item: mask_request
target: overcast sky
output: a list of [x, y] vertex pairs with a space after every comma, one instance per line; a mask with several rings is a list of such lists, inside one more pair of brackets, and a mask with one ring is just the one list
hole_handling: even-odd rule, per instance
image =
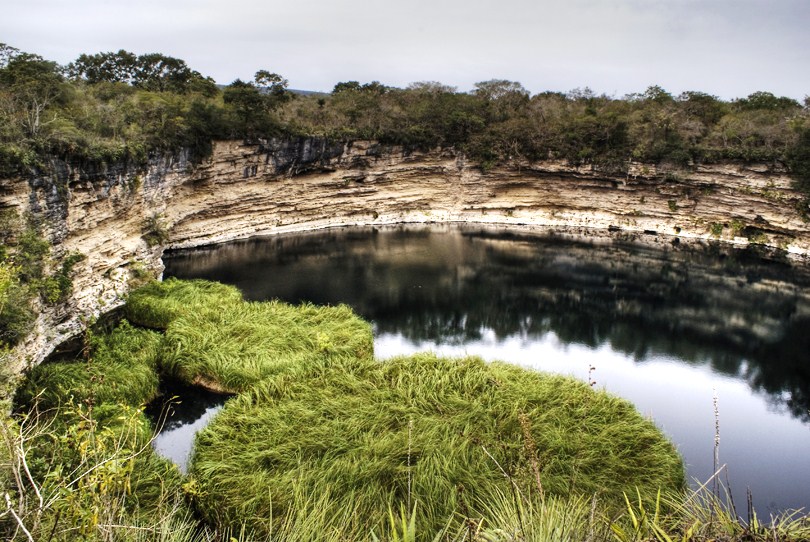
[[182, 0], [2, 0], [0, 11], [0, 41], [64, 64], [81, 54], [124, 49], [137, 53], [158, 52], [185, 60], [190, 67], [226, 85], [236, 78], [250, 79], [259, 68], [279, 73], [289, 80], [291, 88], [329, 91], [340, 80], [378, 81], [400, 87], [415, 81], [440, 81], [466, 92], [477, 82], [495, 78], [519, 81], [534, 94], [545, 90], [564, 91], [588, 86], [598, 93], [619, 96], [658, 84], [674, 94], [687, 90], [700, 90], [728, 99], [763, 90], [800, 99], [810, 93], [810, 0]]

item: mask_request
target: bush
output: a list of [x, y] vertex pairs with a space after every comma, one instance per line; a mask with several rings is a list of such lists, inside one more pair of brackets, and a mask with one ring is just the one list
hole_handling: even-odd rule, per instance
[[796, 188], [801, 191], [810, 199], [810, 128], [806, 128], [801, 131], [796, 143], [790, 150], [788, 154], [788, 163], [794, 178]]
[[[182, 499], [182, 477], [174, 466], [154, 455], [150, 445], [151, 428], [142, 410], [124, 405], [106, 404], [95, 407], [70, 403], [44, 415], [36, 411], [2, 420], [0, 434], [0, 476], [9, 510], [15, 510], [14, 520], [7, 515], [0, 517], [0, 536], [5, 540], [95, 541], [147, 539], [152, 540], [190, 540], [195, 525], [188, 519], [190, 514]], [[150, 538], [140, 538], [148, 532]], [[26, 527], [24, 534], [19, 525]]]
[[5, 262], [0, 261], [0, 349], [16, 345], [30, 330], [34, 319], [34, 314], [30, 304], [30, 295], [26, 287], [20, 284], [17, 269]]
[[73, 291], [73, 284], [71, 275], [74, 267], [79, 262], [85, 259], [84, 255], [77, 253], [69, 255], [63, 260], [59, 270], [52, 275], [43, 278], [37, 281], [40, 293], [45, 302], [52, 304], [63, 302], [67, 300]]
[[169, 238], [168, 230], [161, 215], [157, 214], [153, 214], [146, 218], [143, 228], [143, 238], [149, 247], [160, 245], [166, 242]]

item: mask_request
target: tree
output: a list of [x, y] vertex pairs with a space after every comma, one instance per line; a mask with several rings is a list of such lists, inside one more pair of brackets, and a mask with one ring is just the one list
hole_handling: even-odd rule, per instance
[[374, 81], [362, 85], [357, 81], [349, 81], [345, 82], [340, 82], [335, 85], [331, 94], [338, 94], [346, 92], [360, 92], [368, 94], [374, 94], [381, 95], [386, 93], [391, 89], [378, 81]]
[[138, 61], [138, 56], [122, 49], [115, 53], [111, 52], [101, 53], [92, 55], [82, 54], [75, 61], [68, 65], [67, 70], [69, 77], [76, 79], [82, 79], [91, 84], [95, 84], [103, 82], [121, 82], [131, 84], [135, 81], [135, 77]]
[[697, 118], [707, 125], [712, 125], [718, 122], [726, 112], [726, 106], [718, 97], [701, 92], [695, 91], [685, 91], [679, 95], [680, 109], [686, 113], [688, 117]]
[[109, 52], [91, 55], [83, 54], [66, 68], [70, 78], [83, 80], [91, 84], [106, 83], [126, 83], [139, 88], [152, 91], [185, 93], [194, 90], [209, 94], [215, 86], [210, 78], [205, 78], [199, 73], [189, 68], [183, 60], [157, 53], [139, 55], [120, 49], [117, 53]]
[[288, 81], [278, 74], [270, 72], [266, 70], [260, 70], [255, 73], [254, 80], [258, 86], [266, 88], [272, 92], [277, 93], [283, 92], [288, 87]]
[[[587, 86], [583, 88], [578, 87], [569, 91], [565, 94], [566, 98], [573, 101], [587, 101], [595, 99], [596, 95], [592, 89]], [[631, 95], [627, 97], [631, 99], [633, 97], [638, 95]]]
[[433, 94], [451, 94], [457, 91], [456, 87], [445, 85], [436, 81], [421, 81], [410, 83], [406, 90], [420, 93]]
[[361, 87], [361, 91], [371, 94], [381, 95], [385, 94], [391, 90], [390, 88], [384, 85], [378, 81], [374, 81], [365, 84]]
[[266, 98], [255, 84], [237, 79], [225, 88], [223, 92], [224, 103], [232, 110], [236, 118], [235, 130], [238, 134], [249, 138], [261, 135], [263, 128], [267, 127], [269, 123], [268, 111]]
[[344, 132], [349, 129], [355, 137], [370, 139], [385, 137], [388, 128], [391, 124], [393, 112], [391, 108], [399, 95], [397, 91], [386, 86], [377, 81], [373, 81], [362, 85], [356, 81], [349, 81], [336, 84], [333, 90], [331, 104], [333, 108], [339, 115], [344, 116], [340, 130]]
[[4, 100], [3, 113], [12, 122], [19, 123], [23, 128], [25, 136], [34, 139], [38, 137], [43, 127], [55, 121], [55, 116], [45, 119], [46, 110], [61, 96], [63, 89], [63, 79], [59, 67], [55, 62], [47, 61], [38, 55], [20, 53], [11, 57], [5, 67], [0, 70], [0, 90], [8, 90], [8, 99]]
[[746, 98], [736, 100], [734, 103], [738, 109], [745, 110], [771, 110], [775, 111], [802, 107], [796, 100], [786, 97], [777, 97], [773, 94], [769, 92], [758, 91], [751, 94]]
[[504, 121], [517, 112], [525, 108], [529, 103], [529, 93], [520, 83], [506, 80], [493, 79], [475, 84], [474, 95], [483, 100], [490, 122], [497, 122]]
[[14, 47], [8, 45], [4, 43], [0, 43], [0, 69], [5, 68], [11, 60], [20, 54], [20, 50]]
[[338, 94], [343, 92], [352, 91], [359, 91], [361, 87], [360, 83], [357, 81], [349, 81], [345, 82], [340, 82], [335, 85], [332, 91], [332, 94]]
[[274, 110], [284, 103], [292, 99], [294, 95], [287, 90], [288, 85], [288, 81], [280, 75], [266, 70], [258, 70], [254, 77], [255, 84], [264, 90], [265, 100], [265, 106], [270, 110]]
[[133, 85], [148, 90], [164, 92], [169, 91], [182, 93], [187, 91], [189, 85], [195, 79], [201, 77], [199, 73], [192, 71], [183, 60], [155, 53], [138, 56]]
[[657, 85], [654, 85], [647, 88], [641, 96], [641, 99], [661, 104], [673, 103], [674, 99], [671, 94], [661, 87]]
[[505, 99], [513, 99], [517, 97], [524, 99], [528, 99], [529, 93], [520, 83], [506, 80], [493, 79], [486, 81], [475, 83], [475, 94], [489, 101], [495, 101]]

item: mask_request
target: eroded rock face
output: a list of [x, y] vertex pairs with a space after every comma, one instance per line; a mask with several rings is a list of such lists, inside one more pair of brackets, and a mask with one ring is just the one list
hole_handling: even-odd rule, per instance
[[808, 229], [796, 209], [802, 197], [791, 189], [791, 181], [786, 172], [761, 166], [718, 165], [697, 167], [695, 171], [661, 173], [652, 165], [632, 165], [630, 175], [615, 177], [553, 161], [503, 166], [484, 172], [451, 151], [408, 153], [399, 148], [383, 148], [370, 142], [353, 142], [338, 153], [331, 147], [315, 153], [299, 145], [297, 158], [291, 158], [289, 147], [277, 153], [260, 146], [246, 147], [230, 141], [217, 144], [214, 158], [193, 171], [166, 213], [172, 225], [171, 247], [188, 247], [258, 234], [345, 225], [407, 222], [463, 221], [556, 226], [567, 225], [642, 231], [687, 237], [713, 237], [737, 243], [760, 242], [800, 254], [808, 253]]
[[[416, 153], [371, 142], [335, 143], [313, 137], [246, 145], [235, 141], [216, 142], [212, 156], [201, 164], [192, 164], [184, 154], [153, 159], [145, 169], [121, 165], [91, 169], [54, 162], [51, 174], [28, 179], [0, 180], [0, 206], [41, 217], [56, 256], [78, 251], [87, 257], [75, 267], [74, 294], [67, 304], [44, 308], [29, 339], [12, 352], [15, 371], [40, 362], [58, 343], [82, 330], [87, 321], [121, 304], [132, 282], [142, 276], [160, 274], [162, 249], [191, 247], [259, 235], [339, 226], [424, 222], [474, 222], [537, 226], [567, 226], [626, 230], [691, 238], [713, 238], [740, 244], [755, 242], [778, 247], [803, 258], [810, 254], [810, 229], [797, 210], [803, 197], [791, 188], [791, 178], [781, 169], [760, 165], [721, 164], [696, 167], [688, 171], [658, 171], [655, 165], [631, 164], [629, 175], [605, 175], [587, 167], [576, 168], [559, 161], [505, 164], [485, 172], [450, 149]], [[168, 235], [165, 244], [150, 247], [143, 236], [156, 228]]]

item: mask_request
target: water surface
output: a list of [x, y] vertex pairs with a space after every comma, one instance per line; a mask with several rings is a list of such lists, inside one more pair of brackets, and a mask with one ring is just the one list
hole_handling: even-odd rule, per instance
[[161, 396], [147, 407], [147, 413], [156, 423], [158, 430], [153, 446], [158, 454], [173, 461], [183, 473], [187, 472], [196, 433], [207, 425], [210, 420], [224, 405], [229, 395], [216, 393], [197, 387], [189, 386], [176, 382], [163, 382], [161, 386]]
[[629, 399], [672, 438], [687, 462], [689, 477], [703, 481], [714, 473], [715, 404], [720, 428], [719, 456], [736, 502], [744, 509], [746, 489], [750, 487], [759, 513], [810, 506], [810, 274], [806, 267], [791, 265], [779, 256], [709, 244], [689, 244], [662, 237], [519, 231], [485, 227], [435, 227], [357, 228], [256, 239], [166, 256], [166, 276], [211, 279], [238, 286], [249, 300], [280, 299], [291, 303], [348, 304], [373, 324], [376, 355], [380, 358], [426, 350], [455, 355], [470, 354], [575, 376]]

